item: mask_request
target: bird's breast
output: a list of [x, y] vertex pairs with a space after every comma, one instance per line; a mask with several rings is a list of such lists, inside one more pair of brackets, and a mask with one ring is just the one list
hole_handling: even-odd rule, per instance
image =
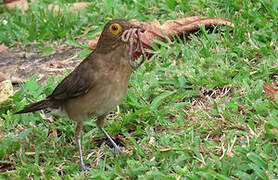
[[100, 84], [106, 84], [99, 88], [103, 90], [102, 93], [100, 102], [102, 103], [96, 108], [96, 114], [101, 115], [107, 113], [112, 110], [118, 105], [119, 105], [122, 99], [125, 95], [127, 91], [131, 69], [128, 63], [128, 58], [124, 56], [119, 58], [118, 64], [111, 64], [110, 68], [107, 69], [103, 76], [104, 76], [105, 82], [100, 82]]
[[73, 116], [79, 116], [80, 114], [85, 115], [94, 115], [99, 116], [107, 113], [114, 109], [118, 105], [119, 105], [122, 99], [125, 95], [127, 91], [130, 76], [131, 72], [131, 67], [129, 66], [128, 57], [127, 53], [117, 57], [117, 52], [116, 55], [109, 55], [104, 56], [105, 60], [99, 63], [99, 68], [95, 74], [94, 83], [93, 88], [90, 89], [86, 95], [78, 97], [69, 101], [66, 108], [68, 115], [73, 117], [72, 119], [77, 119]]

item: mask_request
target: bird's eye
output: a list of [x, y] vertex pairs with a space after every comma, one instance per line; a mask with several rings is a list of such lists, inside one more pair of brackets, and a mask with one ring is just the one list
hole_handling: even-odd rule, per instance
[[122, 32], [122, 28], [119, 24], [115, 23], [113, 24], [111, 24], [109, 28], [109, 29], [112, 34], [117, 35], [121, 33]]

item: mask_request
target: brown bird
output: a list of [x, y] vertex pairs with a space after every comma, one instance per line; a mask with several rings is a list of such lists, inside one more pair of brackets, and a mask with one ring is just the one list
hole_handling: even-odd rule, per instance
[[[144, 60], [144, 52], [140, 37], [140, 28], [132, 25], [127, 21], [123, 20], [110, 20], [105, 26], [103, 32], [102, 32], [95, 50], [83, 61], [64, 79], [46, 99], [27, 106], [22, 110], [14, 114], [26, 113], [46, 109], [56, 113], [65, 114], [71, 119], [77, 121], [76, 134], [76, 138], [80, 159], [80, 166], [81, 170], [88, 170], [83, 161], [81, 142], [81, 133], [84, 120], [91, 118], [92, 116], [97, 118], [96, 123], [97, 125], [114, 146], [114, 152], [117, 154], [121, 152], [120, 148], [118, 146], [104, 129], [104, 122], [107, 114], [117, 106], [125, 95], [127, 91], [130, 76], [132, 69], [138, 67], [131, 64], [131, 59], [133, 48], [133, 38], [137, 35], [137, 50], [140, 49]], [[142, 65], [143, 60], [138, 64]]]

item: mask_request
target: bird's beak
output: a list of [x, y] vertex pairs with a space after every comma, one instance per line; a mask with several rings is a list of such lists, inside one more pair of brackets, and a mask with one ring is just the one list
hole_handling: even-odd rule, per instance
[[137, 35], [144, 32], [145, 30], [140, 27], [136, 26], [133, 26], [129, 29], [125, 30], [122, 34], [122, 41], [124, 42], [128, 42], [130, 39], [131, 38], [135, 35], [133, 34], [137, 34]]
[[[129, 63], [131, 67], [131, 68], [136, 69], [141, 66], [144, 62], [146, 58], [145, 52], [144, 51], [143, 44], [141, 38], [141, 33], [145, 30], [140, 27], [138, 27], [134, 26], [129, 29], [124, 31], [122, 35], [122, 41], [127, 43], [128, 42], [129, 42], [129, 46], [127, 46], [129, 49]], [[135, 66], [133, 63], [134, 60], [131, 58], [133, 58], [133, 54], [138, 51], [142, 56], [142, 60], [138, 63]], [[133, 47], [134, 43], [136, 45], [134, 49]]]
[[143, 33], [145, 32], [145, 29], [143, 27], [136, 25], [132, 25], [130, 29], [140, 29], [140, 32]]

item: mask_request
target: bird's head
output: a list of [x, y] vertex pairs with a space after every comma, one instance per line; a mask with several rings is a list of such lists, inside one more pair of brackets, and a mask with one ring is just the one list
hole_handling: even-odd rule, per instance
[[127, 43], [125, 40], [124, 42], [122, 36], [124, 32], [129, 30], [138, 28], [140, 28], [133, 25], [127, 21], [125, 20], [111, 20], [105, 25], [97, 44], [96, 49], [97, 51], [105, 53], [111, 52], [114, 49]]

